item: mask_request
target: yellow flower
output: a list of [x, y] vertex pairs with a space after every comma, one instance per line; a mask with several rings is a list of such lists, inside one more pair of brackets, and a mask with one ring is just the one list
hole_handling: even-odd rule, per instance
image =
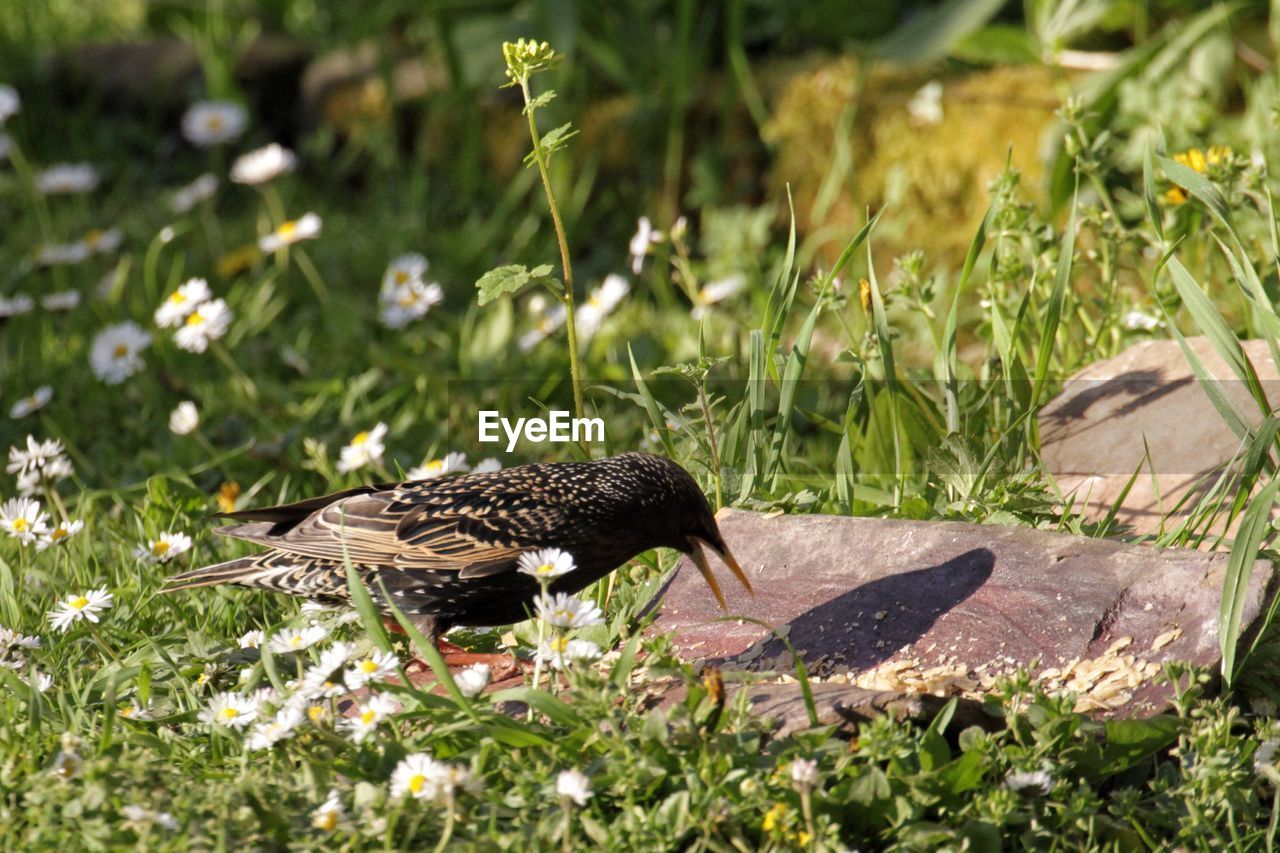
[[864, 278], [859, 280], [859, 297], [861, 306], [864, 313], [870, 314], [872, 310], [872, 292], [870, 284], [868, 280]]
[[217, 504], [220, 511], [226, 513], [234, 511], [236, 506], [236, 501], [240, 494], [241, 489], [237, 481], [229, 481], [224, 483], [220, 486], [217, 498]]
[[259, 260], [260, 253], [256, 245], [248, 244], [232, 250], [220, 257], [217, 262], [215, 268], [217, 274], [220, 278], [229, 279], [251, 268]]
[[770, 833], [775, 832], [786, 819], [787, 807], [782, 802], [776, 802], [766, 814], [764, 818], [762, 827], [765, 832]]

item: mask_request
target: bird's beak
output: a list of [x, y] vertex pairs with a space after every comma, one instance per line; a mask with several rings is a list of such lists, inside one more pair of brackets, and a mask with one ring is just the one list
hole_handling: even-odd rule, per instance
[[700, 546], [704, 545], [719, 557], [749, 593], [754, 594], [751, 584], [738, 563], [726, 546], [723, 551], [706, 541], [696, 537], [690, 537], [691, 550], [689, 555], [713, 593], [722, 609], [727, 610], [727, 604], [719, 585], [711, 570], [705, 554]]

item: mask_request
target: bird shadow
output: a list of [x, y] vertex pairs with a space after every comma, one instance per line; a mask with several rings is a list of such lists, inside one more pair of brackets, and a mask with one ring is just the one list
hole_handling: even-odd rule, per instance
[[975, 548], [934, 566], [879, 577], [807, 610], [787, 622], [775, 635], [741, 654], [708, 661], [714, 665], [762, 671], [787, 669], [791, 661], [790, 649], [776, 634], [784, 635], [808, 665], [820, 663], [832, 671], [863, 671], [891, 658], [902, 647], [917, 642], [934, 627], [939, 618], [965, 601], [989, 579], [995, 566], [995, 553], [985, 548]]

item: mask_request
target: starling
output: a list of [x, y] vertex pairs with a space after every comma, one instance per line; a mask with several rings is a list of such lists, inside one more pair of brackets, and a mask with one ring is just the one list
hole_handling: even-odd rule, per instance
[[267, 546], [267, 551], [190, 571], [167, 579], [167, 591], [226, 583], [306, 597], [329, 605], [349, 602], [345, 567], [347, 557], [383, 614], [391, 613], [385, 594], [433, 642], [452, 627], [508, 624], [523, 620], [540, 587], [536, 579], [516, 569], [519, 557], [529, 551], [555, 547], [572, 555], [576, 568], [550, 582], [550, 592], [572, 593], [583, 589], [638, 554], [655, 547], [670, 547], [690, 555], [723, 608], [725, 601], [701, 547], [714, 551], [750, 592], [751, 585], [724, 542], [706, 498], [688, 472], [669, 459], [633, 451], [595, 461], [539, 464], [448, 478], [364, 486], [291, 504], [220, 514], [244, 523], [219, 528], [218, 533]]

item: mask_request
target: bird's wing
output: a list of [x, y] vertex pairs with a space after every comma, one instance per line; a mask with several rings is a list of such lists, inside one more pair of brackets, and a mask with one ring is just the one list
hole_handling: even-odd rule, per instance
[[[562, 511], [526, 494], [505, 489], [499, 502], [481, 486], [471, 487], [460, 479], [433, 484], [412, 483], [377, 491], [339, 493], [332, 502], [312, 509], [298, 521], [282, 522], [280, 508], [260, 512], [258, 522], [221, 528], [219, 533], [265, 545], [293, 554], [342, 561], [349, 557], [355, 565], [458, 571], [465, 579], [513, 569], [520, 554], [540, 544], [535, 532], [553, 529], [563, 522]], [[315, 506], [321, 499], [292, 506]]]

